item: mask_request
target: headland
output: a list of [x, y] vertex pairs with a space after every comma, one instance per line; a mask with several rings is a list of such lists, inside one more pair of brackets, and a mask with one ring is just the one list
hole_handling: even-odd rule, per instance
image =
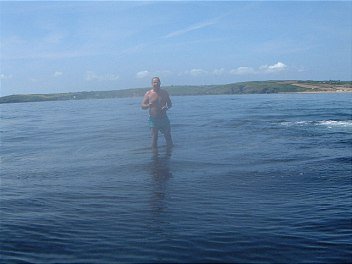
[[[209, 85], [193, 86], [189, 85], [167, 86], [162, 87], [169, 92], [171, 96], [204, 95], [220, 95], [243, 94], [261, 94], [284, 93], [327, 93], [352, 92], [352, 81], [312, 81], [308, 80], [304, 81], [298, 80], [270, 80], [268, 81], [260, 81], [242, 82], [220, 85]], [[149, 88], [134, 88], [132, 89], [128, 89], [105, 91], [89, 91], [46, 94], [19, 94], [0, 97], [0, 103], [18, 103], [31, 102], [50, 101], [73, 100], [96, 99], [142, 97]]]

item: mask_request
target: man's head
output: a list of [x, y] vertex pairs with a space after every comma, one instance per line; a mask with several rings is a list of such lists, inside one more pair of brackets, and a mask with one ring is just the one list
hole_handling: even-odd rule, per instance
[[152, 80], [152, 86], [155, 91], [158, 91], [160, 88], [160, 82], [161, 84], [160, 79], [159, 77], [153, 77]]

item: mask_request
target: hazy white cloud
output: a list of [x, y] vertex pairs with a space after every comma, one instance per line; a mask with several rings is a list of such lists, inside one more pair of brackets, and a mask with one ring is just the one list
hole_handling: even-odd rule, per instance
[[53, 75], [55, 77], [59, 77], [63, 75], [63, 72], [59, 71], [55, 71]]
[[146, 70], [142, 70], [144, 71], [140, 71], [136, 73], [136, 78], [140, 79], [148, 77], [150, 77], [150, 72]]
[[193, 31], [198, 30], [203, 28], [208, 27], [216, 23], [215, 20], [209, 20], [211, 21], [206, 21], [204, 22], [191, 25], [190, 26], [183, 29], [171, 32], [168, 34], [163, 37], [165, 38], [169, 38], [179, 36], [187, 33]]
[[86, 76], [86, 80], [89, 81], [114, 81], [119, 79], [119, 75], [117, 74], [103, 74], [99, 75], [91, 71], [87, 71]]
[[212, 73], [217, 76], [223, 75], [225, 73], [225, 69], [223, 68], [219, 68], [221, 69], [214, 69]]
[[291, 70], [298, 72], [305, 72], [306, 70], [307, 69], [303, 66], [292, 66], [294, 67], [290, 67], [290, 71]]
[[260, 70], [261, 71], [267, 73], [271, 73], [280, 72], [286, 69], [287, 68], [287, 64], [286, 66], [285, 64], [281, 62], [277, 62], [276, 64], [272, 65], [264, 65], [259, 68]]
[[152, 71], [144, 70], [136, 73], [136, 78], [139, 79], [147, 78], [151, 78], [155, 76], [157, 76], [161, 78], [165, 77], [170, 76], [174, 73], [173, 72], [169, 70], [154, 70]]
[[229, 72], [231, 73], [229, 74], [238, 75], [255, 74], [257, 72], [251, 67], [238, 67], [237, 69], [233, 69]]
[[0, 74], [0, 80], [5, 80], [12, 79], [12, 75], [10, 74]]
[[[256, 68], [247, 66], [243, 66], [233, 69], [229, 70], [225, 70], [225, 68], [219, 68], [211, 70], [206, 70], [199, 68], [195, 68], [184, 72], [179, 74], [179, 76], [186, 75], [190, 75], [194, 77], [205, 76], [222, 76], [230, 74], [231, 75], [250, 75], [267, 74], [281, 72], [287, 70], [288, 66], [285, 64], [281, 62], [277, 62], [276, 64], [270, 65], [264, 65]], [[303, 70], [296, 69], [296, 71], [301, 71]]]
[[230, 71], [230, 74], [236, 75], [240, 75], [259, 74], [265, 74], [281, 72], [287, 69], [289, 67], [288, 66], [281, 62], [277, 62], [276, 64], [270, 65], [263, 65], [256, 69], [252, 67], [239, 67]]
[[300, 67], [296, 69], [298, 70], [296, 71], [300, 72], [304, 72], [307, 70], [303, 67]]
[[196, 77], [197, 76], [205, 75], [209, 73], [205, 70], [201, 69], [193, 69], [191, 70], [186, 72], [186, 74], [189, 74]]

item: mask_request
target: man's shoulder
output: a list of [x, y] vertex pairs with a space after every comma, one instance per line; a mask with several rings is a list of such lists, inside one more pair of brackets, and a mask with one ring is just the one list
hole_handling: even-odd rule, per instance
[[152, 93], [153, 90], [151, 90], [153, 89], [149, 90], [144, 94], [146, 95], [150, 95], [148, 94]]

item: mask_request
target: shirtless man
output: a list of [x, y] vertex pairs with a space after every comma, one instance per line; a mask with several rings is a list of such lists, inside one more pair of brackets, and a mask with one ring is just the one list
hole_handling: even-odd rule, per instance
[[167, 147], [172, 147], [173, 145], [171, 134], [170, 122], [167, 116], [166, 111], [172, 107], [172, 102], [167, 91], [160, 88], [160, 81], [159, 77], [154, 77], [152, 80], [152, 89], [145, 94], [141, 104], [141, 108], [145, 110], [149, 108], [149, 125], [151, 129], [152, 141], [152, 148], [157, 148], [158, 133], [159, 129], [164, 135], [166, 141]]

